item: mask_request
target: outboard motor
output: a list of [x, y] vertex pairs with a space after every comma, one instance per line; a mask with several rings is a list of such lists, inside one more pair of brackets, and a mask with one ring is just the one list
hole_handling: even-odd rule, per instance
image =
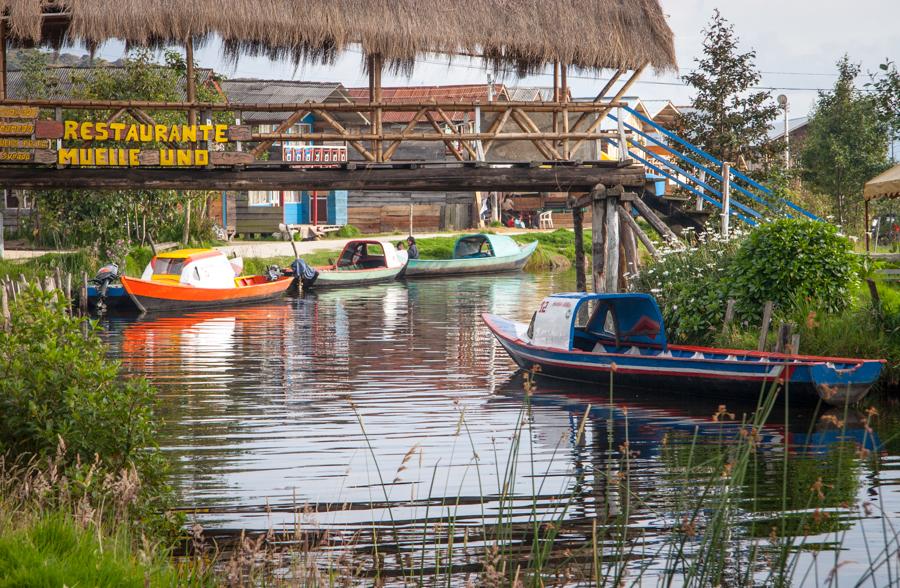
[[118, 265], [113, 262], [100, 268], [94, 278], [89, 281], [96, 285], [98, 294], [97, 309], [98, 312], [104, 312], [106, 305], [106, 297], [108, 288], [110, 284], [118, 280], [120, 278]]
[[276, 265], [271, 265], [266, 268], [265, 274], [268, 281], [275, 281], [282, 277], [283, 273], [280, 267]]
[[308, 287], [312, 285], [318, 277], [319, 273], [317, 270], [310, 266], [301, 258], [296, 258], [291, 264], [291, 269], [295, 277], [303, 286]]

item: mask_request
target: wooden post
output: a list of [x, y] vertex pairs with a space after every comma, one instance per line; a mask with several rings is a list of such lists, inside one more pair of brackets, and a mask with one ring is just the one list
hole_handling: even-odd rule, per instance
[[3, 259], [5, 256], [5, 249], [4, 228], [4, 219], [3, 214], [4, 213], [0, 212], [0, 259]]
[[875, 313], [880, 318], [882, 314], [882, 310], [880, 300], [880, 298], [875, 281], [871, 278], [867, 278], [866, 281], [869, 291]]
[[[567, 64], [561, 64], [561, 78], [560, 101], [565, 105], [568, 101]], [[563, 132], [566, 136], [570, 132], [569, 119], [569, 114], [567, 106], [564, 106], [562, 113], [562, 124]], [[569, 138], [567, 137], [562, 141], [561, 149], [563, 157], [567, 160], [571, 158]]]
[[649, 207], [640, 197], [636, 197], [632, 202], [635, 207], [638, 211], [648, 222], [671, 246], [679, 246], [681, 243], [677, 236]]
[[7, 51], [6, 28], [7, 27], [6, 20], [2, 20], [0, 23], [0, 100], [6, 100], [7, 96]]
[[734, 317], [734, 313], [736, 301], [733, 299], [727, 299], [725, 313], [723, 324], [723, 334], [726, 333]]
[[771, 301], [767, 301], [764, 306], [762, 322], [757, 351], [764, 351], [766, 346], [767, 338], [770, 324], [774, 307], [774, 303]]
[[573, 216], [575, 251], [576, 281], [576, 287], [579, 292], [586, 292], [585, 260], [584, 255], [583, 228], [583, 209], [579, 207], [575, 207], [572, 212]]
[[776, 342], [775, 353], [784, 353], [788, 348], [792, 333], [793, 325], [787, 322], [784, 322], [780, 324]]
[[789, 353], [797, 356], [800, 352], [800, 343], [801, 337], [799, 333], [795, 333], [791, 338], [790, 348]]
[[413, 225], [414, 227], [414, 215], [413, 202], [414, 201], [410, 200], [409, 209], [409, 230], [408, 235], [411, 236], [414, 234]]
[[605, 186], [597, 185], [591, 193], [592, 199], [592, 282], [594, 292], [604, 292], [605, 241], [605, 223], [606, 217], [605, 194]]
[[[870, 250], [870, 232], [869, 207], [869, 200], [865, 198], [864, 203], [864, 223], [865, 245], [867, 254]], [[877, 248], [877, 242], [876, 244], [876, 250]]]
[[611, 195], [608, 189], [605, 204], [606, 209], [605, 228], [605, 292], [612, 293], [619, 291], [619, 248], [620, 242], [618, 208], [618, 195]]
[[[188, 39], [185, 43], [186, 79], [186, 95], [188, 103], [195, 103], [197, 98], [196, 93], [196, 83], [194, 67], [194, 56], [192, 39]], [[197, 125], [197, 113], [196, 109], [192, 108], [188, 110], [188, 125]]]
[[649, 236], [644, 232], [631, 215], [625, 208], [621, 208], [619, 212], [620, 216], [630, 227], [632, 232], [642, 243], [651, 255], [653, 258], [658, 258], [659, 254], [655, 246]]
[[65, 275], [65, 290], [66, 300], [68, 301], [69, 311], [71, 314], [72, 310], [72, 306], [73, 302], [72, 297], [72, 278], [71, 274], [67, 272]]
[[83, 279], [79, 299], [80, 306], [82, 315], [87, 315], [88, 311], [88, 276], [86, 272], [83, 273]]
[[[378, 54], [373, 54], [369, 56], [368, 70], [369, 68], [369, 86], [370, 102], [379, 104], [372, 113], [372, 130], [374, 135], [382, 135], [382, 109], [380, 105], [382, 101], [382, 57]], [[373, 148], [375, 152], [375, 157], [377, 162], [384, 162], [383, 142], [379, 139], [373, 141]]]
[[639, 263], [637, 249], [636, 239], [631, 227], [624, 218], [627, 214], [623, 214], [624, 209], [618, 205], [619, 228], [625, 263], [625, 271], [628, 275], [627, 280], [633, 280], [639, 274]]
[[7, 290], [5, 285], [0, 292], [0, 309], [2, 309], [3, 321], [3, 327], [6, 331], [10, 328], [11, 318], [9, 307], [9, 303]]
[[731, 207], [730, 196], [730, 163], [724, 162], [722, 166], [722, 214], [721, 233], [723, 237], [728, 238], [729, 236]]

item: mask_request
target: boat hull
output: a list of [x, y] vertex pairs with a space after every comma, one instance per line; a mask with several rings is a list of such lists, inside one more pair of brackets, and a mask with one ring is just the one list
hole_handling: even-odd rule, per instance
[[[700, 348], [679, 348], [683, 357], [663, 357], [658, 354], [622, 353], [597, 353], [575, 350], [567, 351], [543, 348], [530, 345], [524, 341], [525, 325], [486, 313], [482, 318], [508, 354], [521, 368], [554, 378], [598, 384], [598, 393], [608, 393], [611, 382], [616, 387], [672, 391], [709, 396], [714, 399], [757, 397], [777, 382], [784, 383], [792, 401], [814, 403], [820, 400], [832, 405], [841, 406], [858, 402], [877, 380], [884, 362], [880, 360], [833, 360], [803, 356], [777, 356], [773, 354], [751, 354], [759, 359], [755, 361], [724, 360], [729, 354], [720, 350], [709, 349], [705, 355]], [[835, 364], [834, 361], [851, 362], [846, 364]]]
[[330, 288], [352, 287], [363, 286], [396, 280], [404, 268], [385, 268], [354, 270], [334, 270], [318, 268], [318, 275], [313, 281], [303, 281], [303, 288], [316, 290]]
[[[107, 310], [112, 311], [132, 311], [136, 310], [133, 301], [125, 290], [123, 286], [119, 285], [110, 285], [107, 289], [104, 301]], [[95, 285], [90, 284], [87, 291], [89, 308], [95, 310], [100, 300], [99, 290]]]
[[427, 260], [417, 259], [409, 260], [404, 274], [404, 278], [422, 278], [469, 274], [492, 274], [500, 272], [521, 271], [537, 247], [537, 242], [532, 242], [522, 247], [518, 254], [506, 256], [435, 260]]
[[247, 304], [283, 296], [294, 280], [292, 276], [285, 276], [273, 281], [269, 281], [232, 288], [202, 288], [148, 281], [126, 277], [122, 277], [122, 284], [131, 299], [141, 312], [205, 309]]

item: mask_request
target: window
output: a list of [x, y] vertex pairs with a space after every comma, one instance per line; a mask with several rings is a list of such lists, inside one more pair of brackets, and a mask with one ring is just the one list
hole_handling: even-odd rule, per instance
[[276, 191], [248, 191], [248, 206], [280, 206], [280, 192]]
[[158, 258], [153, 261], [152, 268], [154, 274], [177, 275], [181, 274], [184, 264], [186, 260], [177, 258]]

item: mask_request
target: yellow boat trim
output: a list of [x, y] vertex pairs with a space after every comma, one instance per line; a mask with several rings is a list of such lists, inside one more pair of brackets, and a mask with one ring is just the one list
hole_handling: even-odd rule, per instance
[[166, 259], [178, 259], [187, 258], [197, 254], [206, 253], [214, 251], [213, 249], [205, 248], [193, 248], [191, 249], [181, 249], [169, 252], [160, 253], [155, 257]]

